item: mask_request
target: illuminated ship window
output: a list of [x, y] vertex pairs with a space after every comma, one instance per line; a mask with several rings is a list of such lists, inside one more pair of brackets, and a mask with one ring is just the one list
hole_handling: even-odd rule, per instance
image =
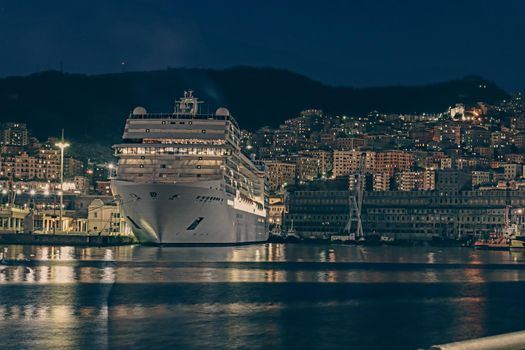
[[163, 119], [162, 124], [166, 124], [166, 120], [165, 122]]
[[139, 166], [140, 168], [144, 168], [144, 164], [140, 164]]
[[200, 132], [205, 133], [206, 133], [206, 130], [204, 129]]
[[197, 165], [197, 169], [201, 169], [201, 166], [199, 165]]
[[150, 132], [150, 129], [145, 129], [145, 132], [148, 133]]
[[192, 121], [188, 121], [188, 124], [191, 125], [192, 125]]
[[141, 156], [140, 159], [145, 159], [145, 156]]

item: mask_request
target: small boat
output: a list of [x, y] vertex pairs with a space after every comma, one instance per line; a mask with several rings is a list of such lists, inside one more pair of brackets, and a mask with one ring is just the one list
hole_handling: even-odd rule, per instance
[[504, 236], [497, 236], [485, 241], [478, 241], [474, 243], [474, 248], [480, 250], [494, 250], [505, 251], [509, 250], [510, 246], [510, 244], [509, 239], [508, 239]]
[[301, 240], [301, 238], [297, 233], [295, 229], [293, 224], [293, 220], [292, 219], [290, 228], [288, 229], [286, 233], [285, 240], [287, 242], [297, 242]]
[[[511, 245], [511, 241], [520, 237], [522, 237], [520, 227], [516, 224], [506, 224], [502, 231], [492, 233], [488, 239], [480, 239], [474, 243], [474, 248], [481, 250], [509, 250]], [[525, 239], [525, 237], [522, 238]]]
[[285, 239], [285, 238], [281, 229], [280, 225], [276, 225], [271, 229], [270, 234], [268, 240], [268, 242], [275, 243], [283, 243]]
[[392, 245], [396, 243], [396, 241], [394, 237], [385, 235], [381, 235], [383, 236], [380, 236], [380, 240], [381, 244], [390, 245]]

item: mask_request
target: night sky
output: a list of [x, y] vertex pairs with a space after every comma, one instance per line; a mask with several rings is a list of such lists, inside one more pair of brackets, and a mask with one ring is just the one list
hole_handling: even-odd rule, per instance
[[525, 88], [525, 1], [461, 1], [373, 1], [298, 1], [156, 0], [0, 0], [0, 76], [23, 75], [47, 69], [60, 69], [61, 63], [65, 72], [96, 73], [161, 69], [168, 67], [202, 67], [219, 68], [237, 65], [271, 66], [290, 69], [329, 84], [360, 86], [427, 83], [475, 74], [494, 81], [509, 91]]

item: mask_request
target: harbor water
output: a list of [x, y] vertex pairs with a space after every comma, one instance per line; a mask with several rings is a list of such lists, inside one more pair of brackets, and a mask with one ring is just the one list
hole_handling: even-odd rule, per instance
[[420, 349], [432, 345], [525, 329], [525, 254], [497, 251], [477, 251], [469, 248], [419, 247], [370, 247], [335, 245], [279, 244], [262, 244], [237, 247], [148, 247], [134, 246], [104, 247], [0, 246], [0, 345], [5, 349], [389, 349]]

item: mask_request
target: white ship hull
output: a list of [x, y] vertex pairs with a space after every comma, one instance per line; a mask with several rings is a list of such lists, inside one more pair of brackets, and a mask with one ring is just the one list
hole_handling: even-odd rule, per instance
[[210, 181], [184, 184], [140, 183], [112, 180], [112, 190], [121, 205], [121, 212], [129, 221], [134, 234], [141, 243], [164, 244], [201, 244], [205, 245], [224, 244], [244, 244], [267, 241], [268, 237], [264, 209], [257, 208], [255, 204], [227, 194], [220, 189], [220, 181]]

